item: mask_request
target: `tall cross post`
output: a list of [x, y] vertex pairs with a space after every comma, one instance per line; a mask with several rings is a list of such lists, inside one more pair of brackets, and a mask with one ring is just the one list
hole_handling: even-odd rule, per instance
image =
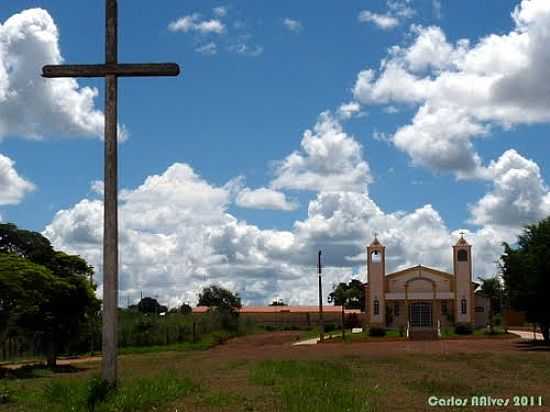
[[324, 333], [323, 310], [322, 287], [322, 269], [321, 258], [322, 252], [320, 249], [318, 252], [318, 278], [319, 286], [318, 284], [319, 300], [319, 318], [320, 338], [321, 343], [324, 339]]
[[177, 76], [181, 73], [179, 66], [173, 63], [153, 64], [118, 64], [118, 0], [106, 0], [105, 64], [89, 65], [52, 65], [44, 66], [42, 76], [46, 78], [87, 77], [105, 77], [105, 123], [104, 138], [105, 142], [104, 165], [104, 228], [103, 251], [103, 282], [102, 373], [103, 380], [113, 385], [117, 384], [118, 366], [117, 362], [118, 352], [118, 153], [117, 132], [118, 118], [118, 77], [158, 76]]

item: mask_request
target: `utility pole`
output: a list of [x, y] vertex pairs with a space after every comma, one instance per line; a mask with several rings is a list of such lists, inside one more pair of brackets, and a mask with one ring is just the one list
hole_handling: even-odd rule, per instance
[[322, 280], [321, 273], [322, 275], [321, 254], [322, 254], [321, 250], [319, 250], [318, 255], [318, 269], [319, 291], [319, 317], [320, 337], [320, 341], [322, 342], [324, 338], [324, 332], [323, 311], [322, 287]]

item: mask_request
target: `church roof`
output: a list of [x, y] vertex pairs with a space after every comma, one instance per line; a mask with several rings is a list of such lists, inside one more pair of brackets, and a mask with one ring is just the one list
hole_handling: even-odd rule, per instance
[[382, 245], [379, 241], [376, 235], [375, 234], [375, 238], [374, 239], [369, 246], [369, 247], [376, 246], [382, 246]]
[[411, 267], [407, 268], [394, 272], [387, 274], [388, 277], [398, 276], [414, 270], [424, 271], [437, 275], [445, 277], [450, 277], [454, 278], [454, 275], [448, 272], [447, 272], [432, 268], [421, 265]]
[[461, 238], [457, 241], [456, 246], [467, 246], [471, 245], [464, 239], [462, 232], [461, 234]]

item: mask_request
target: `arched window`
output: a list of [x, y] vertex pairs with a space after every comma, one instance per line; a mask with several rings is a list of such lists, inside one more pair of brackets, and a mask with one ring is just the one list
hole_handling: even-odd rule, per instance
[[468, 254], [466, 250], [462, 249], [458, 251], [457, 256], [457, 260], [460, 261], [468, 261]]
[[461, 301], [461, 312], [462, 314], [466, 314], [467, 312], [467, 303], [466, 299], [463, 298]]
[[376, 299], [375, 298], [373, 307], [374, 311], [374, 315], [379, 315], [380, 304], [379, 303], [378, 299]]
[[376, 250], [371, 253], [371, 260], [373, 263], [377, 263], [381, 262], [381, 252], [377, 250]]

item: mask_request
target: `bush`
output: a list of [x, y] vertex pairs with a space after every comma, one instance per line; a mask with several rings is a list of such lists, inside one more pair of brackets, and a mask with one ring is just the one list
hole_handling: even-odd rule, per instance
[[325, 325], [324, 326], [324, 331], [325, 333], [329, 333], [335, 331], [337, 328], [336, 324], [332, 323], [330, 323]]
[[381, 327], [369, 327], [368, 330], [368, 336], [375, 337], [382, 337], [386, 335], [386, 329]]
[[1, 388], [0, 389], [0, 405], [10, 402], [10, 396], [8, 391]]
[[455, 334], [460, 335], [470, 335], [473, 333], [473, 329], [471, 324], [467, 323], [457, 323], [455, 326]]

